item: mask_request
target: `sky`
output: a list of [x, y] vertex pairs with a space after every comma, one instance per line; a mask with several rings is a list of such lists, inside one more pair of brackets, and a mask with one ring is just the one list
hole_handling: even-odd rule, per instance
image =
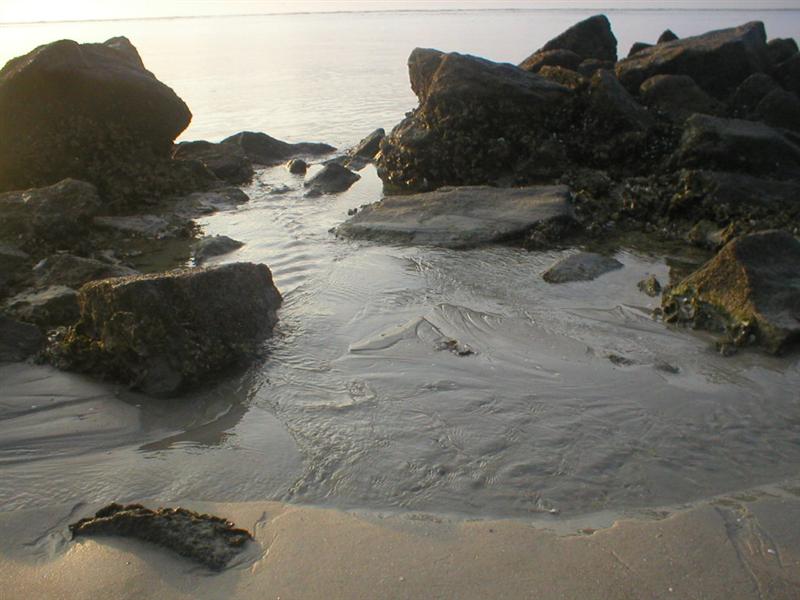
[[304, 12], [380, 10], [476, 9], [497, 8], [595, 8], [599, 9], [624, 8], [647, 8], [651, 9], [678, 8], [739, 8], [743, 9], [800, 8], [800, 0], [564, 0], [137, 0], [133, 2], [129, 0], [0, 0], [0, 23], [100, 19], [153, 18], [175, 16], [196, 16], [293, 12]]

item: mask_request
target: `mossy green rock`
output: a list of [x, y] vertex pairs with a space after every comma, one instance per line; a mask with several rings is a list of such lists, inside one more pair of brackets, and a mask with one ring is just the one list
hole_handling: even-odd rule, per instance
[[766, 231], [737, 238], [727, 244], [714, 258], [670, 290], [662, 301], [666, 321], [676, 323], [688, 323], [698, 328], [727, 333], [726, 343], [737, 345], [757, 344], [770, 353], [778, 354], [786, 352], [800, 341], [800, 242], [785, 231]]
[[276, 311], [281, 302], [280, 294], [273, 284], [270, 270], [263, 264], [234, 263], [211, 268], [183, 269], [164, 273], [107, 279], [88, 283], [79, 291], [80, 321], [53, 340], [47, 352], [51, 359], [60, 368], [89, 372], [121, 381], [154, 396], [174, 396], [226, 369], [243, 363], [255, 356], [261, 343], [271, 331], [277, 319]]

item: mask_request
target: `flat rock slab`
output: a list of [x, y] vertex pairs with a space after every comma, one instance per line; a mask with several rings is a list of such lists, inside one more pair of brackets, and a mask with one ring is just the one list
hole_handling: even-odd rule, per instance
[[335, 230], [337, 235], [393, 243], [403, 243], [458, 248], [463, 248], [518, 239], [536, 225], [553, 219], [573, 217], [568, 188], [564, 186], [539, 186], [520, 188], [496, 188], [485, 186], [449, 187], [430, 192], [404, 196], [392, 196], [365, 208]]
[[582, 252], [564, 258], [558, 261], [542, 274], [543, 279], [549, 283], [562, 283], [576, 281], [586, 281], [593, 280], [608, 272], [622, 268], [623, 264], [615, 259], [594, 253]]
[[136, 538], [162, 546], [213, 570], [222, 570], [253, 538], [247, 530], [236, 528], [233, 523], [219, 517], [198, 513], [182, 508], [160, 508], [152, 511], [139, 504], [127, 505], [112, 504], [97, 512], [95, 516], [78, 521], [69, 526], [73, 536], [111, 535]]

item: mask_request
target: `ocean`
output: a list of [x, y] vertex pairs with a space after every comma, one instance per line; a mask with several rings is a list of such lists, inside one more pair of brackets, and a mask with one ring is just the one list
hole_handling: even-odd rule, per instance
[[[639, 510], [691, 501], [795, 476], [800, 459], [800, 361], [746, 353], [726, 359], [714, 352], [707, 336], [666, 327], [649, 316], [659, 301], [640, 294], [635, 283], [652, 273], [664, 282], [690, 258], [676, 251], [621, 247], [611, 251], [626, 267], [594, 281], [555, 286], [542, 282], [541, 271], [572, 250], [532, 252], [506, 247], [460, 251], [340, 241], [328, 231], [347, 218], [347, 211], [381, 198], [383, 188], [371, 165], [351, 189], [337, 197], [304, 198], [301, 181], [281, 167], [262, 169], [245, 189], [252, 201], [238, 209], [204, 218], [200, 223], [207, 234], [225, 234], [245, 242], [244, 248], [215, 262], [246, 260], [268, 263], [285, 300], [267, 358], [240, 376], [168, 403], [43, 367], [0, 364], [0, 512], [59, 503], [141, 500], [275, 500], [377, 510], [429, 511], [474, 516], [568, 515]], [[322, 141], [346, 148], [377, 127], [392, 128], [416, 103], [406, 75], [406, 56], [419, 45], [517, 63], [587, 13], [567, 10], [359, 13], [6, 25], [0, 27], [0, 62], [61, 37], [88, 43], [124, 34], [137, 46], [147, 67], [185, 99], [195, 116], [182, 138], [217, 141], [240, 130], [262, 131], [289, 141]], [[771, 37], [792, 36], [800, 29], [800, 11], [613, 11], [609, 13], [623, 56], [634, 41], [653, 41], [667, 27], [682, 37], [761, 18]], [[437, 350], [432, 341], [444, 334], [476, 350], [466, 358]]]

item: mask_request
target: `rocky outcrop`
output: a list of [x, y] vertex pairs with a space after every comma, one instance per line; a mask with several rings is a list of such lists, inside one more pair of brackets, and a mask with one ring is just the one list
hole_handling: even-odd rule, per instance
[[152, 511], [139, 504], [127, 505], [111, 504], [98, 511], [93, 517], [83, 519], [69, 526], [73, 538], [88, 536], [110, 536], [131, 537], [161, 546], [215, 571], [223, 570], [232, 559], [238, 555], [253, 538], [248, 531], [236, 528], [234, 524], [222, 518], [206, 514], [201, 514], [182, 508], [160, 508]]
[[315, 156], [329, 154], [337, 149], [332, 146], [322, 143], [313, 143], [305, 142], [293, 144], [282, 141], [260, 132], [245, 132], [238, 133], [223, 140], [222, 143], [239, 147], [253, 164], [267, 166], [280, 164], [292, 158], [300, 156]]
[[593, 280], [608, 272], [622, 268], [625, 265], [613, 258], [590, 252], [581, 252], [561, 259], [554, 264], [543, 273], [542, 277], [546, 282], [554, 284], [578, 281], [588, 281]]
[[244, 246], [244, 243], [223, 235], [203, 237], [193, 244], [192, 251], [193, 257], [196, 265], [201, 265], [210, 258], [223, 255], [234, 251]]
[[382, 144], [378, 170], [385, 183], [395, 187], [423, 190], [446, 185], [484, 184], [514, 173], [526, 164], [543, 171], [563, 167], [563, 147], [552, 139], [551, 132], [570, 110], [573, 91], [552, 81], [508, 64], [500, 64], [476, 57], [416, 48], [409, 57], [409, 72], [412, 88], [420, 100], [420, 106], [393, 130]]
[[80, 318], [77, 324], [61, 332], [48, 349], [49, 358], [59, 367], [98, 374], [124, 382], [151, 395], [162, 396], [175, 395], [211, 377], [216, 373], [252, 358], [276, 321], [276, 313], [281, 297], [266, 266], [247, 263], [234, 263], [217, 267], [178, 270], [166, 273], [100, 280], [84, 285], [79, 292]]
[[305, 181], [304, 186], [307, 189], [306, 196], [312, 197], [327, 194], [341, 193], [347, 190], [357, 181], [362, 177], [336, 162], [332, 162], [325, 165], [323, 169]]
[[190, 124], [191, 113], [183, 101], [144, 67], [136, 49], [124, 38], [115, 38], [103, 44], [80, 44], [66, 39], [39, 47], [28, 54], [9, 61], [0, 72], [0, 191], [23, 189], [54, 184], [67, 177], [95, 183], [106, 201], [113, 202], [169, 193], [189, 192], [206, 183], [189, 167], [174, 168], [170, 160], [173, 139]]
[[218, 178], [228, 183], [236, 185], [248, 183], [254, 175], [254, 170], [251, 162], [241, 147], [234, 144], [217, 144], [205, 141], [193, 141], [191, 142], [182, 142], [176, 145], [173, 152], [173, 158], [177, 160], [195, 160], [200, 162]]
[[454, 248], [472, 247], [490, 243], [520, 241], [534, 228], [543, 224], [572, 218], [568, 189], [564, 186], [541, 186], [543, 187], [511, 188], [472, 187], [445, 188], [432, 192], [401, 196], [390, 196], [375, 204], [362, 208], [356, 215], [336, 229], [337, 235], [391, 243], [421, 244]]
[[617, 62], [617, 41], [612, 31], [608, 18], [604, 15], [596, 15], [578, 23], [544, 45], [539, 52], [545, 52], [555, 50], [570, 50], [584, 59], [596, 59], [606, 61]]
[[674, 32], [669, 29], [667, 29], [660, 35], [656, 43], [659, 44], [671, 42], [675, 41], [680, 39]]
[[764, 71], [770, 66], [767, 52], [766, 35], [763, 23], [751, 22], [736, 28], [721, 30], [657, 45], [643, 50], [630, 57], [620, 61], [615, 67], [618, 78], [631, 92], [636, 92], [646, 80], [656, 75], [668, 74], [689, 76], [706, 92], [718, 98], [722, 98], [732, 91], [751, 74]]
[[519, 66], [523, 70], [535, 73], [539, 72], [544, 66], [557, 66], [576, 71], [585, 58], [570, 50], [557, 49], [535, 53], [523, 61]]
[[51, 251], [73, 249], [82, 245], [91, 226], [93, 217], [101, 210], [102, 204], [95, 187], [89, 183], [67, 179], [49, 187], [0, 194], [0, 239], [17, 245], [23, 250], [35, 256]]
[[726, 245], [712, 260], [671, 289], [662, 300], [665, 320], [672, 323], [688, 323], [695, 327], [726, 334], [722, 345], [742, 346], [756, 344], [769, 352], [778, 354], [788, 351], [800, 341], [800, 244], [790, 233], [779, 231], [767, 231], [737, 238]]

